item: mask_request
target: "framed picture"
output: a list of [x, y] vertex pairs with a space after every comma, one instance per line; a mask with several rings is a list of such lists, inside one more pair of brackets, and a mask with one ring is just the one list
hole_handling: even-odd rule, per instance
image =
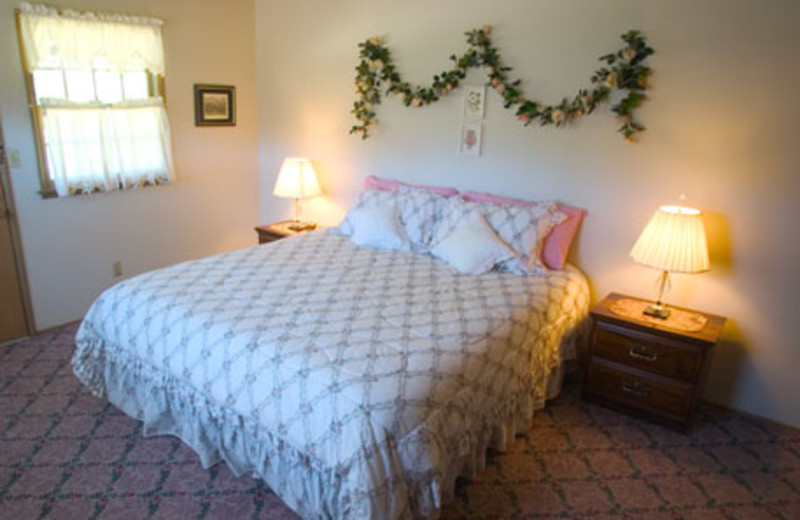
[[235, 126], [236, 122], [236, 110], [235, 87], [223, 85], [194, 84], [195, 111], [195, 126]]
[[474, 119], [482, 119], [484, 116], [484, 107], [486, 90], [485, 86], [466, 86], [465, 89], [463, 104], [463, 114], [465, 118]]
[[462, 155], [471, 156], [480, 156], [482, 125], [479, 123], [467, 123], [462, 125], [460, 137], [459, 151]]

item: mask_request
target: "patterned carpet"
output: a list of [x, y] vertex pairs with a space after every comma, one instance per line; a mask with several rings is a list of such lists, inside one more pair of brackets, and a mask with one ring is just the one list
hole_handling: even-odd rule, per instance
[[[460, 483], [457, 501], [444, 510], [443, 518], [516, 518], [777, 519], [792, 520], [800, 518], [800, 430], [783, 427], [704, 406], [698, 426], [689, 437], [581, 402], [569, 390], [540, 414], [528, 438], [520, 438], [508, 453], [494, 456], [475, 481]], [[156, 518], [171, 519], [297, 519], [267, 487], [248, 476], [235, 477], [223, 464], [204, 471], [193, 452], [174, 437], [142, 438], [139, 424], [83, 390], [72, 375], [69, 364], [75, 326], [0, 348], [0, 519]]]

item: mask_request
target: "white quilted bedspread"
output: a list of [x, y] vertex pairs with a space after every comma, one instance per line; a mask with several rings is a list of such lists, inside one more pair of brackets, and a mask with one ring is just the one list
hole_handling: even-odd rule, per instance
[[223, 457], [236, 471], [251, 471], [263, 477], [290, 506], [307, 518], [396, 518], [434, 515], [450, 494], [454, 478], [474, 465], [474, 451], [483, 449], [510, 421], [521, 420], [543, 405], [548, 374], [564, 358], [574, 357], [574, 344], [563, 340], [585, 316], [589, 296], [584, 277], [574, 268], [541, 276], [521, 276], [499, 273], [477, 276], [458, 274], [434, 258], [410, 253], [359, 248], [344, 237], [312, 233], [264, 245], [161, 269], [119, 283], [98, 297], [82, 324], [73, 363], [76, 373], [90, 389], [143, 421], [149, 433], [176, 433], [196, 449], [207, 465]]

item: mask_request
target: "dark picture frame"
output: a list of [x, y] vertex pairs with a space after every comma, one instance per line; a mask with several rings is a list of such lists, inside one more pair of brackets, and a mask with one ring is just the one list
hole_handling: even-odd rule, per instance
[[223, 85], [199, 84], [195, 84], [194, 89], [195, 111], [195, 126], [236, 126], [236, 103], [235, 86]]

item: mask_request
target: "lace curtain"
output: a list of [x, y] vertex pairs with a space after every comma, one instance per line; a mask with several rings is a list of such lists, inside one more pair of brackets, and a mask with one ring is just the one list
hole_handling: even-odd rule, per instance
[[28, 70], [31, 74], [41, 131], [40, 137], [51, 187], [59, 196], [116, 190], [169, 183], [173, 178], [169, 125], [163, 99], [159, 96], [151, 97], [155, 75], [165, 73], [160, 20], [147, 18], [56, 10], [42, 5], [23, 4], [20, 9], [20, 28]]
[[171, 180], [164, 167], [171, 163], [169, 140], [169, 129], [164, 108], [159, 100], [152, 103], [135, 106], [96, 107], [43, 106], [44, 133], [47, 137], [47, 158], [57, 193], [70, 195], [139, 187], [151, 185], [168, 184]]

